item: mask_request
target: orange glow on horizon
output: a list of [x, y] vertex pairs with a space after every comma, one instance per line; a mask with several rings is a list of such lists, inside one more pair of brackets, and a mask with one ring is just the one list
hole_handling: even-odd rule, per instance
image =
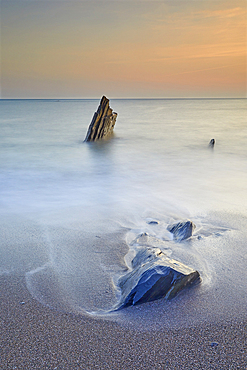
[[[20, 16], [18, 28], [10, 24], [3, 29], [2, 42], [2, 55], [3, 95], [20, 94], [28, 94], [41, 95], [46, 93], [67, 96], [77, 94], [81, 97], [92, 96], [95, 86], [99, 89], [105, 85], [105, 93], [113, 96], [138, 96], [141, 92], [146, 96], [167, 96], [171, 90], [176, 94], [187, 96], [200, 94], [204, 96], [221, 94], [246, 97], [246, 8], [243, 1], [208, 2], [211, 8], [203, 9], [202, 5], [197, 9], [194, 1], [190, 1], [190, 6], [181, 11], [171, 11], [168, 3], [157, 3], [143, 10], [134, 7], [133, 16], [126, 21], [123, 5], [112, 3], [111, 8], [115, 16], [119, 17], [112, 30], [101, 24], [92, 24], [78, 20], [70, 19], [62, 26], [59, 22], [57, 28], [51, 22], [47, 28], [35, 27], [35, 22], [32, 23], [33, 28], [28, 28], [29, 19]], [[97, 15], [102, 22], [107, 15], [108, 7]], [[72, 2], [76, 10], [83, 17], [83, 3], [77, 6]], [[24, 80], [28, 88], [23, 87]], [[57, 5], [53, 5], [54, 13]], [[65, 16], [61, 11], [60, 17]], [[240, 6], [228, 6], [235, 4]], [[47, 17], [45, 11], [43, 16]], [[67, 4], [67, 9], [71, 9]]]

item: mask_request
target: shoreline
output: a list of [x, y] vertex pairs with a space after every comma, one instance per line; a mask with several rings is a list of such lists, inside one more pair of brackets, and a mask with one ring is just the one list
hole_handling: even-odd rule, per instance
[[245, 369], [247, 365], [246, 350], [247, 317], [243, 312], [242, 319], [234, 319], [212, 323], [205, 323], [192, 327], [178, 328], [161, 328], [157, 330], [140, 331], [130, 327], [124, 327], [116, 322], [90, 318], [86, 316], [62, 313], [43, 306], [31, 296], [26, 287], [24, 276], [0, 276], [1, 282], [0, 286], [1, 294], [1, 311], [0, 326], [1, 338], [0, 355], [2, 369], [88, 369], [221, 369]]

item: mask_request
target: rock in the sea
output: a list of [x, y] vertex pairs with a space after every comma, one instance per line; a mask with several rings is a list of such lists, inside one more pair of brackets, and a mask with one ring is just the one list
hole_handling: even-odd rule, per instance
[[173, 224], [172, 225], [168, 225], [167, 230], [173, 234], [173, 239], [179, 241], [186, 239], [192, 236], [193, 233], [196, 226], [192, 221], [188, 220], [186, 221], [184, 221]]
[[211, 148], [214, 148], [215, 143], [215, 139], [211, 139], [208, 146]]
[[91, 141], [95, 141], [99, 139], [105, 138], [109, 136], [113, 133], [113, 131], [116, 121], [117, 115], [109, 106], [109, 99], [107, 99], [104, 95], [101, 99], [100, 104], [97, 111], [94, 115], [90, 124], [88, 130], [85, 140], [87, 142]]
[[197, 271], [173, 259], [168, 258], [159, 248], [150, 248], [142, 247], [137, 253], [132, 262], [133, 270], [120, 278], [118, 284], [121, 290], [121, 299], [116, 309], [120, 309], [125, 307], [155, 300], [162, 298], [170, 299], [176, 296], [184, 288], [200, 280], [200, 275]]

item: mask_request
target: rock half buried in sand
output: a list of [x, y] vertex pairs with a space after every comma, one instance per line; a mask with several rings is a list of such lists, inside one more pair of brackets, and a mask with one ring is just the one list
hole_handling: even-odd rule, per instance
[[173, 239], [179, 241], [186, 239], [192, 236], [193, 233], [196, 226], [192, 221], [188, 220], [186, 221], [184, 221], [173, 224], [172, 225], [168, 225], [167, 230], [173, 234]]
[[176, 296], [184, 288], [200, 280], [200, 276], [198, 272], [187, 266], [175, 260], [169, 258], [158, 248], [146, 248], [144, 247], [139, 250], [133, 260], [132, 263], [133, 270], [120, 278], [118, 284], [121, 290], [121, 299], [116, 309], [120, 309], [125, 307], [155, 300], [162, 298], [170, 299]]
[[99, 139], [105, 138], [109, 136], [113, 133], [113, 131], [116, 121], [117, 115], [109, 106], [109, 99], [107, 99], [104, 95], [101, 99], [100, 104], [97, 111], [94, 115], [90, 124], [88, 130], [86, 137], [84, 141], [88, 142], [91, 141], [95, 141]]

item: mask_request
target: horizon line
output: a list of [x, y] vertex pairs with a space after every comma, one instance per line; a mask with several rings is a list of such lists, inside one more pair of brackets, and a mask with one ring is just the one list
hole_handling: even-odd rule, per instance
[[[110, 100], [222, 100], [243, 99], [247, 99], [247, 95], [246, 97], [168, 97], [144, 97], [116, 98], [107, 98]], [[0, 101], [13, 100], [50, 100], [54, 101], [73, 100], [98, 100], [102, 98], [92, 98], [88, 97], [90, 98], [0, 98]]]

